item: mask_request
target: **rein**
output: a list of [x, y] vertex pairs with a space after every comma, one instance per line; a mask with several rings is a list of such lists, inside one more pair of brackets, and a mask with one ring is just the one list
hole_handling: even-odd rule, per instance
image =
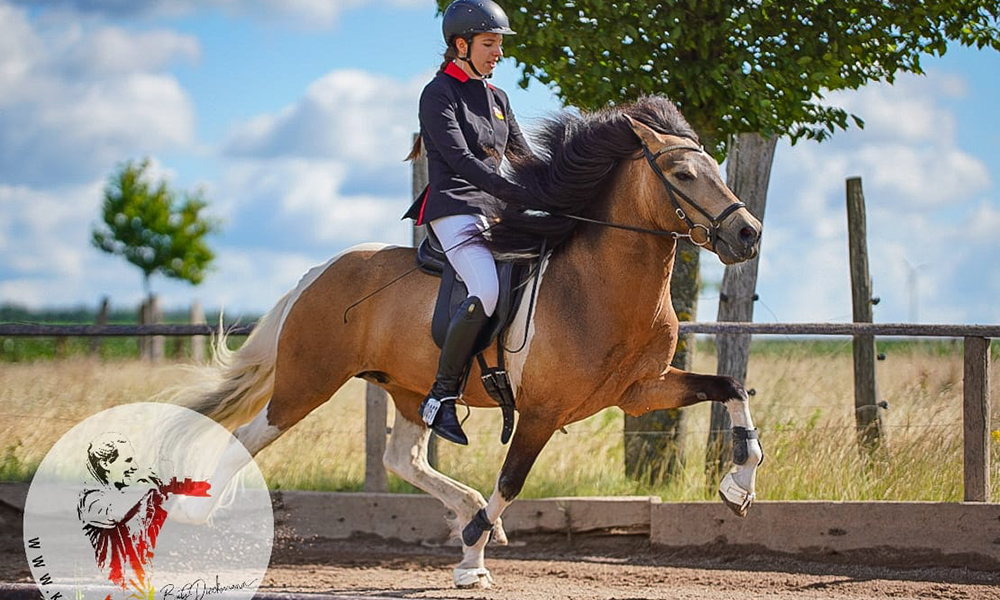
[[[641, 142], [644, 155], [648, 163], [663, 185], [674, 207], [674, 212], [688, 227], [688, 233], [683, 233], [644, 228], [584, 217], [571, 214], [540, 211], [553, 216], [599, 225], [605, 227], [676, 239], [688, 239], [697, 246], [714, 248], [719, 238], [719, 228], [731, 214], [746, 206], [742, 201], [738, 201], [727, 207], [717, 216], [713, 218], [710, 213], [668, 180], [655, 160], [668, 152], [678, 150], [704, 152], [703, 148], [689, 145], [674, 145], [663, 148], [653, 154], [645, 143]], [[678, 196], [709, 220], [711, 227], [692, 221], [678, 201]], [[694, 232], [699, 229], [704, 231], [705, 239], [699, 242]]]
[[[700, 247], [715, 247], [719, 238], [718, 231], [723, 222], [736, 211], [746, 206], [742, 201], [738, 201], [724, 209], [719, 215], [713, 218], [710, 213], [668, 180], [656, 162], [657, 158], [669, 152], [678, 150], [704, 152], [703, 148], [684, 144], [669, 146], [652, 153], [644, 141], [640, 141], [646, 160], [665, 188], [677, 215], [688, 227], [688, 233], [682, 233], [644, 228], [594, 219], [571, 214], [536, 211], [545, 214], [622, 230], [676, 239], [690, 239], [692, 243]], [[420, 267], [413, 267], [344, 309], [343, 319], [346, 324], [348, 312], [365, 301], [417, 270]], [[711, 227], [693, 222], [681, 206], [677, 198], [678, 196], [709, 220]], [[446, 252], [484, 236], [487, 231], [503, 223], [496, 222], [444, 251]], [[700, 242], [695, 237], [694, 232], [699, 229], [705, 231], [705, 240]], [[537, 268], [539, 272], [545, 255], [544, 238]], [[532, 291], [531, 305], [533, 302], [538, 283], [538, 273], [536, 273]], [[520, 352], [526, 343], [527, 329], [526, 336], [519, 349], [512, 353]], [[532, 306], [529, 305], [528, 321], [530, 319]]]

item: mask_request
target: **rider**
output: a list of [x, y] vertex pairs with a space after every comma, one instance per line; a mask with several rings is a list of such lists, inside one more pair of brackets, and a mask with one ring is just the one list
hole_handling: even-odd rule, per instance
[[441, 353], [435, 382], [419, 409], [422, 419], [437, 435], [464, 446], [468, 441], [457, 418], [455, 405], [478, 335], [496, 308], [499, 293], [496, 266], [491, 252], [479, 241], [486, 227], [483, 206], [495, 203], [494, 198], [517, 204], [525, 204], [528, 191], [500, 174], [500, 164], [504, 155], [527, 154], [531, 152], [514, 118], [506, 92], [486, 82], [502, 55], [503, 36], [515, 34], [503, 9], [491, 0], [454, 0], [444, 12], [443, 33], [447, 48], [441, 68], [421, 94], [419, 108], [420, 134], [408, 159], [418, 157], [422, 140], [427, 152], [429, 184], [404, 217], [416, 219], [416, 225], [429, 224], [446, 252], [448, 260], [468, 288], [468, 294], [450, 322]]

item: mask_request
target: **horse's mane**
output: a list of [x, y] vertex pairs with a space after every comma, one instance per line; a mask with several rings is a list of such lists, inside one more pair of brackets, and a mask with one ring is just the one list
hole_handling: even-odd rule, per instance
[[544, 238], [549, 249], [554, 249], [569, 239], [580, 222], [556, 215], [569, 214], [593, 218], [602, 218], [612, 176], [621, 160], [636, 158], [641, 150], [640, 142], [623, 115], [628, 115], [659, 132], [687, 137], [697, 141], [697, 135], [670, 100], [657, 96], [645, 96], [633, 103], [580, 114], [564, 111], [546, 120], [534, 140], [535, 156], [512, 157], [509, 177], [531, 192], [531, 206], [506, 205], [499, 209], [500, 223], [491, 229], [487, 244], [493, 252], [502, 255], [526, 255], [537, 254]]

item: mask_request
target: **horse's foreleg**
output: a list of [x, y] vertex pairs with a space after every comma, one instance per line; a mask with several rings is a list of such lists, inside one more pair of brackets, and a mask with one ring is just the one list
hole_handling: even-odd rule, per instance
[[763, 459], [763, 453], [749, 409], [749, 398], [743, 387], [732, 377], [696, 374], [670, 368], [667, 373], [658, 379], [636, 383], [627, 391], [619, 405], [630, 415], [637, 416], [653, 410], [682, 407], [705, 401], [715, 401], [723, 403], [726, 407], [733, 425], [733, 467], [720, 484], [720, 494], [725, 504], [741, 517], [745, 516], [755, 498], [755, 485], [756, 469]]
[[484, 561], [485, 547], [490, 539], [490, 534], [496, 532], [503, 511], [520, 493], [527, 476], [537, 457], [548, 441], [556, 428], [522, 413], [504, 463], [499, 475], [493, 492], [485, 508], [476, 513], [462, 531], [463, 559], [454, 572], [456, 586], [461, 587], [479, 586], [488, 587], [492, 580]]
[[[475, 515], [487, 503], [481, 493], [472, 488], [442, 474], [431, 467], [427, 460], [427, 449], [430, 430], [422, 424], [414, 423], [397, 412], [390, 437], [383, 458], [383, 462], [386, 468], [408, 482], [434, 496], [456, 515], [455, 520], [450, 524], [453, 531], [457, 533], [460, 527]], [[506, 537], [503, 532], [502, 525], [498, 525], [496, 543], [506, 544]]]

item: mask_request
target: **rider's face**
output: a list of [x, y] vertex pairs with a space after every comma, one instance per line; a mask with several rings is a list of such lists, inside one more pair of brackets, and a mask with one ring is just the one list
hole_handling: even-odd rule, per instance
[[[470, 59], [480, 73], [485, 76], [492, 73], [503, 54], [502, 49], [503, 35], [494, 33], [482, 33], [474, 36], [471, 51]], [[460, 47], [460, 51], [464, 48]]]

